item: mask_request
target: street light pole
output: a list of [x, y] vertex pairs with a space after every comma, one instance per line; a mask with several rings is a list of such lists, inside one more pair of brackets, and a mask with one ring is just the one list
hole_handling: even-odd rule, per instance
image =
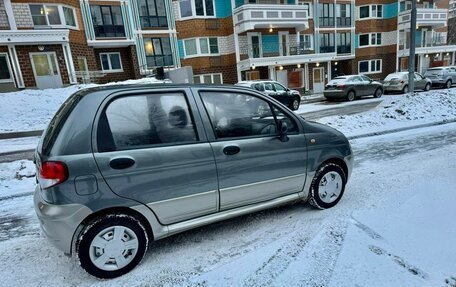
[[414, 83], [415, 61], [415, 57], [416, 35], [416, 26], [417, 20], [416, 22], [417, 15], [416, 0], [412, 0], [411, 14], [410, 29], [410, 38], [409, 59], [409, 65], [408, 69], [409, 73], [409, 90], [410, 94], [414, 94]]

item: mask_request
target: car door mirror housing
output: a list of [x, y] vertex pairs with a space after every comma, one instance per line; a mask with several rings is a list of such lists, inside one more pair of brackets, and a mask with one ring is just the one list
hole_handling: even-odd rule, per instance
[[282, 120], [280, 120], [279, 123], [279, 137], [282, 142], [287, 142], [289, 139], [287, 133], [288, 135], [288, 126], [286, 122]]

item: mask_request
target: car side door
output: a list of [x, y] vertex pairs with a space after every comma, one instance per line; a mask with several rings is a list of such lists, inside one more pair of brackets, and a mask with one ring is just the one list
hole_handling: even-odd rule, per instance
[[168, 88], [118, 93], [108, 97], [101, 106], [96, 118], [93, 134], [94, 157], [105, 181], [114, 193], [121, 197], [128, 198], [148, 206], [156, 215], [159, 222], [165, 225], [213, 213], [218, 211], [218, 190], [215, 160], [191, 91], [187, 88], [172, 90]]
[[364, 75], [361, 75], [361, 78], [363, 83], [364, 93], [363, 91], [363, 96], [372, 95], [374, 94], [376, 87], [372, 82], [374, 82], [370, 78]]
[[[244, 91], [194, 88], [195, 93], [199, 94], [199, 104], [203, 120], [206, 124], [208, 137], [213, 150], [217, 166], [220, 197], [220, 210], [225, 210], [272, 199], [302, 191], [305, 182], [307, 169], [307, 148], [302, 126], [296, 116], [277, 104], [255, 93], [248, 93]], [[285, 122], [288, 127], [288, 138], [285, 142], [279, 138], [278, 125], [280, 121]]]
[[275, 82], [273, 82], [275, 90], [276, 90], [276, 98], [282, 103], [286, 105], [288, 105], [290, 100], [290, 95], [289, 97], [288, 89], [279, 83]]
[[361, 77], [359, 76], [354, 76], [348, 79], [348, 81], [349, 85], [353, 87], [357, 97], [365, 95], [365, 87]]
[[452, 76], [452, 83], [455, 84], [456, 82], [456, 67], [450, 67], [449, 69]]
[[419, 73], [415, 73], [414, 76], [415, 76], [414, 81], [415, 79], [415, 89], [423, 90], [425, 89], [426, 81], [424, 77], [420, 74]]

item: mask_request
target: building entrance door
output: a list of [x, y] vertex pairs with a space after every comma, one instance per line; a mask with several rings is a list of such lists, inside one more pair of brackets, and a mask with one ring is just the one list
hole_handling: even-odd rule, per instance
[[55, 52], [45, 52], [41, 53], [30, 53], [30, 57], [35, 78], [37, 88], [43, 89], [48, 88], [57, 88], [62, 87], [62, 81], [57, 61]]
[[320, 68], [313, 68], [313, 89], [314, 93], [322, 93], [324, 90], [324, 68], [322, 67], [318, 67]]

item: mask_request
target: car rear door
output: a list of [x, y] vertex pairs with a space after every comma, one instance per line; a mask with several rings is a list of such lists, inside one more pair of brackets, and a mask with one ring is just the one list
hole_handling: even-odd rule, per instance
[[212, 149], [207, 139], [193, 96], [189, 89], [166, 89], [140, 90], [114, 94], [108, 97], [99, 109], [94, 128], [93, 135], [94, 156], [100, 171], [107, 184], [115, 194], [145, 204], [152, 209], [162, 224], [169, 224], [216, 212], [218, 208], [218, 199], [216, 167]]
[[[271, 199], [302, 191], [306, 176], [307, 151], [305, 138], [302, 127], [295, 116], [281, 107], [275, 105], [270, 105], [268, 100], [255, 93], [226, 89], [212, 89], [194, 88], [200, 111], [204, 111], [202, 115], [203, 121], [206, 125], [210, 142], [215, 156], [217, 166], [220, 198], [220, 211]], [[277, 123], [280, 119], [287, 122], [289, 129], [288, 141], [280, 141], [277, 130]]]
[[424, 90], [426, 84], [426, 80], [418, 73], [413, 74], [415, 75], [415, 89]]

